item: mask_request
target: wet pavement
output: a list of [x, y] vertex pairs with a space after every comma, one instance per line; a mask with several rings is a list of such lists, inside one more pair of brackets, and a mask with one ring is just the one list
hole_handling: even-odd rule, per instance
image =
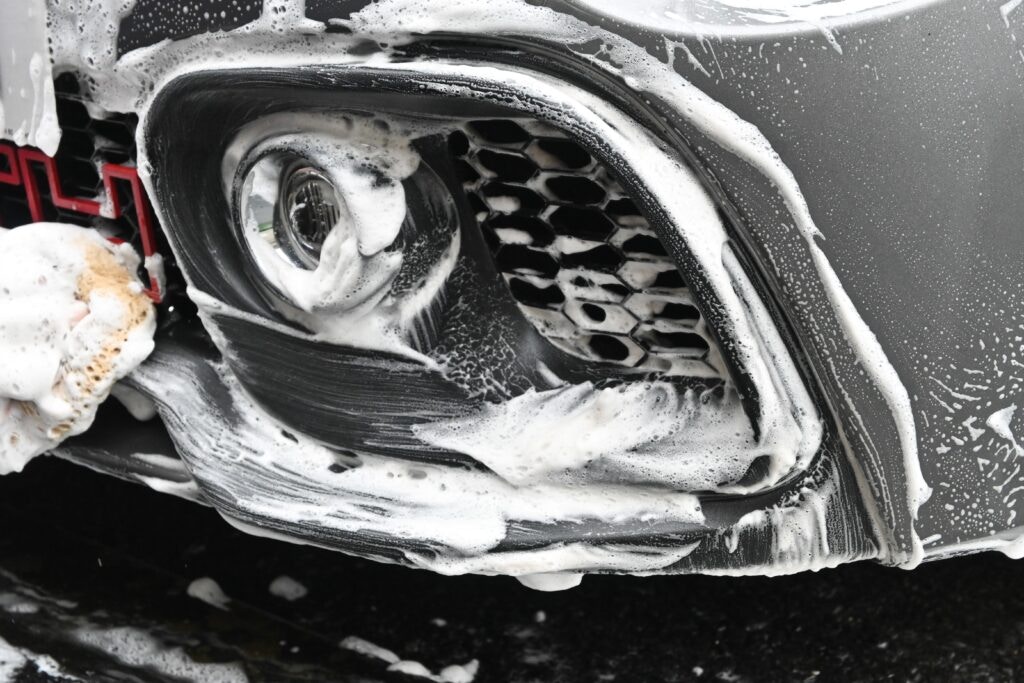
[[[387, 668], [388, 661], [338, 646], [352, 635], [416, 662], [437, 676], [446, 666], [479, 662], [475, 682], [712, 681], [1011, 681], [1024, 679], [1024, 564], [991, 554], [928, 564], [911, 573], [864, 563], [818, 573], [776, 578], [657, 577], [645, 578], [589, 576], [578, 589], [556, 594], [534, 593], [508, 578], [468, 577], [447, 578], [242, 534], [223, 522], [214, 511], [45, 457], [31, 464], [23, 475], [0, 478], [0, 643], [30, 659], [13, 677], [19, 683], [60, 680], [62, 674], [88, 681], [240, 680], [243, 673], [250, 681], [425, 681]], [[190, 583], [201, 577], [213, 578], [231, 600], [222, 610], [187, 594]], [[284, 574], [309, 590], [294, 602], [270, 593], [269, 584]], [[0, 647], [0, 678], [4, 671], [4, 647]]]

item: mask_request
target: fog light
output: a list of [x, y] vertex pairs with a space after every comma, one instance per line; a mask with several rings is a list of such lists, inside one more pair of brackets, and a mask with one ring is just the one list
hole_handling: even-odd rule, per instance
[[327, 236], [338, 220], [340, 199], [331, 180], [317, 169], [301, 161], [292, 164], [283, 174], [278, 199], [274, 230], [277, 241], [282, 250], [296, 262], [308, 268], [314, 268], [318, 265], [323, 244]]
[[291, 154], [269, 154], [257, 161], [247, 173], [242, 194], [242, 210], [246, 223], [282, 258], [297, 267], [311, 271], [318, 266], [324, 242], [342, 214], [342, 201], [331, 178], [307, 159]]

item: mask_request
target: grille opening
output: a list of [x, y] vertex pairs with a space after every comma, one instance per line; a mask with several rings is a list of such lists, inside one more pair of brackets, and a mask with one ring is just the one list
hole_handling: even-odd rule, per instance
[[562, 234], [588, 240], [606, 240], [616, 228], [615, 226], [601, 210], [596, 208], [568, 205], [558, 207], [548, 216], [553, 227]]
[[460, 159], [468, 153], [470, 149], [468, 137], [462, 131], [455, 131], [448, 137], [448, 148], [452, 155], [454, 155], [456, 161], [462, 163], [471, 168], [473, 168], [467, 163]]
[[561, 263], [567, 267], [588, 268], [611, 273], [617, 271], [624, 261], [624, 255], [609, 244], [601, 244], [585, 251], [570, 253], [562, 253]]
[[485, 216], [489, 213], [489, 208], [482, 198], [477, 194], [474, 193], [469, 195], [468, 199], [471, 207], [476, 215], [481, 216]]
[[454, 164], [455, 172], [460, 181], [464, 183], [471, 183], [476, 181], [480, 176], [473, 167], [461, 159], [455, 159]]
[[559, 270], [559, 263], [547, 252], [515, 244], [503, 244], [497, 251], [496, 260], [501, 271], [508, 274], [523, 273], [541, 275], [552, 278]]
[[561, 175], [546, 178], [545, 184], [550, 193], [558, 200], [575, 204], [599, 204], [606, 198], [606, 190], [598, 183], [585, 177]]
[[641, 329], [636, 336], [640, 340], [646, 343], [649, 348], [657, 350], [675, 350], [679, 349], [687, 351], [694, 350], [707, 352], [707, 342], [700, 336], [692, 333], [680, 332], [662, 332], [655, 329]]
[[620, 225], [629, 226], [646, 226], [647, 223], [638, 208], [632, 200], [628, 198], [620, 198], [609, 201], [605, 207], [605, 211], [617, 221]]
[[561, 290], [555, 285], [539, 286], [521, 277], [511, 277], [508, 282], [513, 295], [517, 300], [527, 305], [539, 308], [553, 308], [565, 302], [565, 297]]
[[720, 373], [707, 361], [712, 342], [686, 284], [661, 240], [610, 169], [606, 168], [585, 148], [554, 127], [528, 118], [474, 120], [450, 135], [450, 152], [497, 268], [508, 284], [509, 292], [528, 321], [557, 348], [582, 359], [641, 371], [680, 376], [718, 377]]
[[659, 273], [653, 283], [652, 288], [659, 289], [677, 289], [687, 287], [679, 271], [673, 270], [667, 270]]
[[593, 161], [588, 152], [571, 140], [555, 138], [546, 138], [537, 140], [525, 150], [542, 168], [557, 170], [563, 169], [570, 170], [579, 170], [590, 166]]
[[605, 360], [614, 361], [622, 361], [627, 359], [630, 354], [630, 349], [623, 341], [616, 337], [605, 335], [592, 335], [589, 341], [589, 347], [596, 355]]
[[580, 275], [575, 275], [568, 284], [575, 296], [582, 300], [587, 299], [599, 301], [621, 301], [630, 294], [631, 290], [620, 282], [617, 278], [604, 282], [597, 282], [595, 277], [597, 273], [590, 272], [587, 277]]
[[604, 322], [607, 318], [607, 312], [599, 305], [592, 303], [583, 303], [581, 309], [587, 316], [587, 317], [596, 322]]
[[660, 309], [656, 311], [656, 315], [669, 320], [689, 320], [695, 322], [700, 319], [700, 313], [696, 308], [690, 305], [668, 302], [662, 302]]
[[624, 241], [621, 247], [624, 253], [628, 255], [632, 254], [636, 254], [640, 255], [644, 254], [656, 256], [668, 256], [662, 244], [655, 236], [646, 234], [637, 234]]
[[469, 128], [481, 139], [489, 143], [498, 144], [507, 144], [524, 143], [531, 139], [530, 134], [516, 123], [510, 120], [482, 120], [469, 123]]
[[496, 176], [501, 176], [512, 182], [524, 182], [530, 179], [538, 170], [536, 165], [529, 159], [521, 156], [494, 151], [482, 148], [477, 155], [477, 162], [482, 168]]

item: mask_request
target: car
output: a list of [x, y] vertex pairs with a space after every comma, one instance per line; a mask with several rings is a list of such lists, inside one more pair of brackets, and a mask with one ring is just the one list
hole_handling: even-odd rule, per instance
[[[41, 372], [41, 397], [8, 387], [0, 421], [0, 465], [13, 472], [43, 452], [214, 507], [228, 522], [248, 532], [449, 574], [507, 574], [539, 590], [571, 587], [587, 573], [782, 574], [869, 559], [900, 567], [985, 549], [1024, 556], [1020, 498], [1024, 488], [1024, 195], [1020, 188], [1024, 13], [1019, 2], [671, 2], [396, 0], [163, 0], [34, 2], [0, 7], [2, 118], [0, 205], [8, 315], [0, 315], [7, 370], [0, 370], [0, 390]], [[91, 298], [97, 260], [120, 269], [105, 304]], [[58, 335], [22, 337], [58, 300]], [[82, 343], [83, 331], [108, 304], [122, 315]], [[60, 385], [61, 417], [47, 412]]]

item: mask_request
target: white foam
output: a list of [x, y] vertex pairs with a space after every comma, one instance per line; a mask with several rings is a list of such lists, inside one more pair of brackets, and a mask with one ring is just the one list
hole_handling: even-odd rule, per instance
[[117, 399], [125, 408], [134, 419], [141, 421], [148, 421], [152, 419], [156, 416], [156, 406], [152, 399], [122, 383], [117, 383], [111, 387], [110, 395]]
[[81, 681], [82, 679], [67, 673], [54, 658], [48, 655], [38, 654], [26, 648], [17, 647], [0, 637], [0, 681], [15, 681], [15, 675], [23, 672], [30, 665], [48, 681]]
[[526, 574], [519, 575], [515, 578], [524, 586], [542, 592], [556, 592], [571, 589], [581, 584], [584, 574], [579, 572], [544, 572], [546, 573]]
[[588, 382], [540, 392], [533, 390], [502, 403], [486, 404], [480, 413], [444, 422], [426, 423], [415, 428], [414, 433], [433, 445], [470, 455], [512, 484], [523, 485], [541, 482], [578, 481], [585, 470], [587, 479], [603, 478], [609, 481], [641, 480], [687, 491], [730, 490], [729, 484], [740, 479], [757, 457], [773, 455], [773, 448], [758, 444], [738, 397], [731, 391], [721, 397], [681, 391], [670, 382], [637, 382], [601, 389]]
[[65, 224], [41, 223], [0, 231], [0, 356], [5, 360], [0, 368], [0, 474], [21, 469], [29, 459], [50, 449], [69, 436], [84, 432], [91, 424], [99, 405], [107, 396], [116, 382], [138, 366], [152, 350], [156, 314], [135, 275], [139, 260], [129, 245], [113, 245], [93, 230]]
[[217, 582], [211, 578], [207, 577], [202, 577], [192, 581], [187, 588], [186, 594], [221, 610], [227, 610], [231, 600], [224, 592]]
[[392, 651], [357, 636], [348, 636], [338, 644], [341, 648], [355, 652], [364, 656], [380, 660], [388, 664], [387, 671], [401, 673], [407, 676], [422, 678], [438, 683], [472, 683], [479, 670], [479, 662], [475, 659], [463, 665], [447, 665], [436, 674], [420, 662], [401, 658]]
[[402, 660], [393, 652], [362, 638], [355, 636], [348, 636], [338, 644], [343, 649], [349, 650], [365, 656], [381, 660], [389, 664], [394, 664]]
[[16, 674], [20, 672], [27, 663], [28, 659], [20, 649], [14, 647], [0, 636], [0, 680], [7, 681], [13, 681]]
[[[456, 552], [476, 557], [497, 546], [506, 535], [509, 522], [552, 523], [565, 520], [590, 520], [624, 524], [653, 521], [690, 526], [704, 522], [699, 500], [695, 495], [650, 487], [595, 483], [577, 485], [545, 484], [517, 487], [487, 472], [399, 460], [360, 452], [359, 466], [336, 473], [337, 454], [299, 433], [286, 438], [277, 422], [258, 409], [230, 375], [225, 378], [240, 420], [231, 430], [211, 429], [205, 423], [217, 424], [216, 407], [206, 402], [204, 388], [171, 371], [151, 363], [134, 376], [144, 389], [158, 386], [174, 407], [174, 413], [163, 412], [165, 421], [196, 480], [209, 482], [234, 500], [244, 514], [300, 525], [323, 525], [331, 529], [434, 541]], [[446, 572], [530, 573], [580, 568], [580, 554], [566, 551], [537, 556], [538, 565], [524, 566], [517, 555], [503, 554], [475, 565], [472, 559], [463, 564], [430, 557], [409, 557], [416, 564]], [[599, 550], [587, 566], [594, 569], [620, 555], [619, 567], [671, 564], [675, 548], [655, 558], [635, 548], [624, 547]], [[502, 562], [516, 563], [516, 567], [501, 568]], [[287, 464], [278, 460], [287, 453]]]
[[991, 414], [986, 421], [986, 425], [1002, 438], [1008, 441], [1011, 445], [1016, 456], [1024, 456], [1024, 446], [1016, 438], [1011, 429], [1011, 424], [1016, 413], [1017, 408], [1017, 404], [1012, 404]]
[[167, 647], [146, 632], [130, 627], [101, 628], [97, 627], [80, 627], [73, 632], [73, 636], [82, 644], [101, 650], [104, 654], [130, 666], [151, 668], [163, 675], [207, 683], [247, 683], [249, 679], [240, 663], [219, 663], [195, 662], [181, 647]]

